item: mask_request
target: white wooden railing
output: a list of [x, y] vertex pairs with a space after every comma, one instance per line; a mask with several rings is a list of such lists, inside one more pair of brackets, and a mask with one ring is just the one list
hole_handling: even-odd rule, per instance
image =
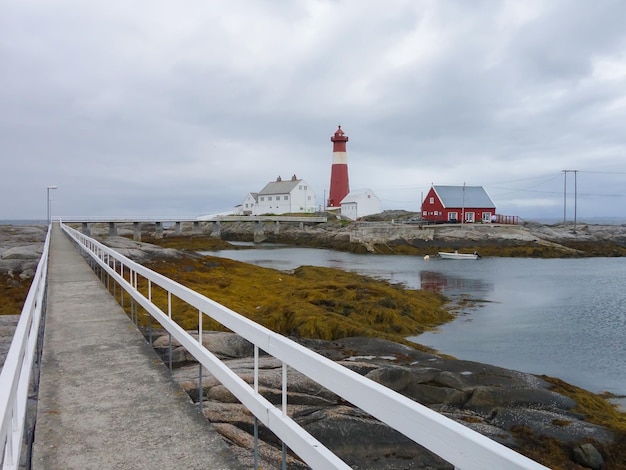
[[30, 383], [33, 370], [33, 366], [37, 351], [37, 345], [45, 298], [50, 237], [50, 226], [42, 254], [20, 316], [0, 377], [0, 411], [1, 415], [0, 442], [2, 446], [1, 462], [4, 470], [17, 468], [19, 464], [26, 419], [26, 408]]
[[[350, 469], [347, 465], [287, 415], [287, 366], [291, 367], [433, 452], [459, 469], [475, 470], [492, 469], [544, 469], [547, 468], [482, 435], [408, 398], [354, 372], [258, 324], [202, 295], [123, 256], [95, 240], [63, 224], [62, 229], [144, 309], [151, 315], [243, 404], [266, 426], [309, 466], [315, 469]], [[252, 343], [255, 349], [254, 384], [249, 385], [202, 345], [202, 324], [205, 314]], [[283, 362], [283, 404], [279, 409], [258, 393], [258, 357], [259, 349]], [[198, 310], [199, 338], [195, 339], [171, 319], [172, 297], [182, 300]], [[153, 286], [158, 286], [167, 292], [168, 302], [167, 313], [151, 302]], [[147, 297], [137, 289], [139, 277], [143, 278], [142, 285], [147, 285]]]

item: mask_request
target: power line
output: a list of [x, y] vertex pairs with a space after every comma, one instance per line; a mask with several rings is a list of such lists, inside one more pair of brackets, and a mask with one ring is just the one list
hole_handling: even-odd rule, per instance
[[588, 173], [603, 174], [626, 175], [626, 172], [618, 171], [605, 171], [587, 170], [579, 170], [580, 173]]

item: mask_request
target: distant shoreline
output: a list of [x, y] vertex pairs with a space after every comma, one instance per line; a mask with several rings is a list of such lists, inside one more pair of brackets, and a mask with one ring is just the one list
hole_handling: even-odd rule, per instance
[[[598, 216], [596, 217], [587, 217], [581, 218], [576, 221], [577, 225], [581, 224], [600, 225], [626, 225], [626, 216], [620, 217], [614, 217]], [[44, 219], [0, 219], [0, 225], [47, 225], [47, 221]], [[563, 218], [555, 217], [521, 218], [519, 218], [525, 222], [547, 225], [563, 224]], [[574, 221], [571, 219], [566, 220], [566, 224], [573, 225]]]
[[44, 226], [48, 225], [46, 220], [38, 219], [8, 219], [4, 220], [0, 220], [0, 225], [40, 225]]

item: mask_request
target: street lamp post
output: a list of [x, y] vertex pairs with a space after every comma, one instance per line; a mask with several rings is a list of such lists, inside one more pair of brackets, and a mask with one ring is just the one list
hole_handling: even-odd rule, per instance
[[59, 187], [55, 185], [50, 185], [52, 186], [47, 186], [47, 222], [49, 226], [51, 222], [51, 218], [50, 209], [51, 209], [50, 202], [50, 190], [55, 190]]

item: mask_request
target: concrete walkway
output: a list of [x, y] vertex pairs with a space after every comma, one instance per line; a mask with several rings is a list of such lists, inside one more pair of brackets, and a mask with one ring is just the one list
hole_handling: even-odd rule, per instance
[[49, 286], [38, 409], [32, 464], [33, 470], [104, 469], [236, 469], [241, 468], [220, 436], [199, 412], [179, 386], [172, 381], [167, 370], [56, 223], [52, 235], [49, 269]]

